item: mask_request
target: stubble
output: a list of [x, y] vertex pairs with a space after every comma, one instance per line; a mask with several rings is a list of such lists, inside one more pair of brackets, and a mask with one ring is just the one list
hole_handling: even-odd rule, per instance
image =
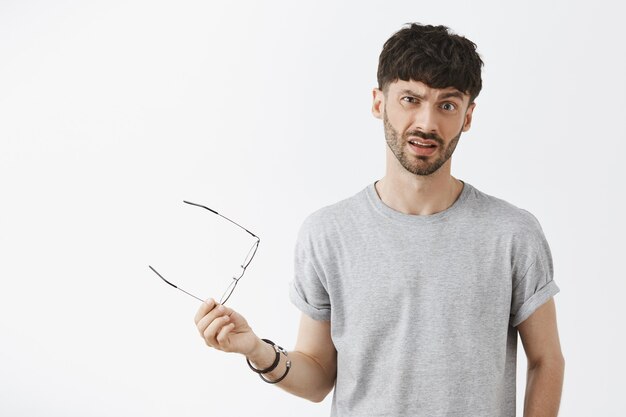
[[[462, 128], [459, 132], [448, 144], [442, 151], [441, 149], [445, 144], [443, 140], [436, 134], [429, 134], [417, 131], [407, 131], [402, 138], [389, 122], [385, 111], [383, 115], [384, 128], [386, 141], [388, 146], [402, 166], [408, 171], [415, 175], [426, 176], [433, 174], [435, 172], [448, 161], [454, 152], [462, 133]], [[409, 136], [415, 136], [436, 141], [439, 148], [434, 155], [426, 156], [415, 155], [406, 151]]]

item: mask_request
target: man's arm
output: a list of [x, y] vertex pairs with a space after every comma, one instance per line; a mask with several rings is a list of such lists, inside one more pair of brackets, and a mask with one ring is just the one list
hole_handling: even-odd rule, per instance
[[[293, 394], [320, 403], [332, 389], [335, 383], [337, 362], [337, 353], [331, 338], [330, 321], [316, 321], [302, 313], [298, 339], [295, 351], [288, 353], [292, 365], [285, 378], [275, 384]], [[208, 346], [226, 352], [239, 353], [247, 357], [256, 369], [267, 369], [275, 362], [276, 354], [272, 346], [260, 339], [252, 330], [243, 316], [231, 308], [217, 304], [213, 298], [201, 303], [194, 319], [200, 334]], [[265, 380], [273, 381], [282, 377], [286, 371], [286, 359], [284, 354], [279, 354], [279, 363], [276, 369], [263, 375]]]
[[557, 327], [556, 314], [554, 299], [550, 299], [540, 307], [528, 318], [517, 327], [520, 335], [527, 358], [528, 367], [526, 391], [524, 405], [524, 417], [557, 417], [560, 403], [564, 376], [565, 361], [561, 351]]
[[[331, 338], [330, 327], [330, 321], [317, 321], [302, 313], [297, 342], [294, 351], [288, 351], [288, 358], [291, 362], [291, 368], [285, 379], [276, 384], [287, 392], [314, 402], [321, 402], [333, 388], [335, 383], [337, 363], [337, 353]], [[255, 351], [248, 358], [255, 368], [264, 369], [271, 365], [275, 359], [275, 352], [271, 346], [259, 339]], [[287, 359], [281, 354], [280, 362], [276, 369], [263, 375], [266, 379], [275, 380], [281, 377], [285, 373]]]

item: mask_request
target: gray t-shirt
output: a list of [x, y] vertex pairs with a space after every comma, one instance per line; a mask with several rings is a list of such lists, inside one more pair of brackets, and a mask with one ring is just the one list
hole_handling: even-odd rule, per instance
[[305, 219], [299, 231], [295, 249], [295, 276], [289, 287], [291, 301], [303, 312], [315, 320], [331, 320], [331, 336], [338, 353], [337, 376], [332, 403], [331, 417], [400, 416], [417, 417], [514, 417], [516, 413], [516, 384], [517, 326], [560, 290], [554, 281], [551, 252], [539, 222], [530, 212], [482, 192], [464, 181], [463, 191], [451, 207], [433, 215], [406, 215], [382, 203], [373, 182], [353, 196], [315, 211]]

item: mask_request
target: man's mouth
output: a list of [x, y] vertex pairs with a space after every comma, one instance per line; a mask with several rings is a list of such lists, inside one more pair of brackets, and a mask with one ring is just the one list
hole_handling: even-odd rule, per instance
[[428, 140], [409, 140], [409, 143], [415, 146], [426, 148], [436, 147], [437, 145], [434, 141]]

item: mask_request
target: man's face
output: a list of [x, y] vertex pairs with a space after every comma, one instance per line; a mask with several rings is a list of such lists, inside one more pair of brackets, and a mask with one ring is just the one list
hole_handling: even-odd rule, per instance
[[[460, 92], [454, 88], [434, 89], [421, 82], [399, 80], [390, 84], [386, 96], [378, 89], [374, 89], [374, 99], [373, 112], [376, 117], [383, 119], [386, 140], [389, 147], [401, 165], [408, 171], [416, 175], [426, 176], [434, 173], [449, 160], [455, 149], [462, 132], [469, 130], [474, 103], [468, 106], [469, 96]], [[435, 144], [435, 148], [422, 148], [409, 142], [429, 140]]]

